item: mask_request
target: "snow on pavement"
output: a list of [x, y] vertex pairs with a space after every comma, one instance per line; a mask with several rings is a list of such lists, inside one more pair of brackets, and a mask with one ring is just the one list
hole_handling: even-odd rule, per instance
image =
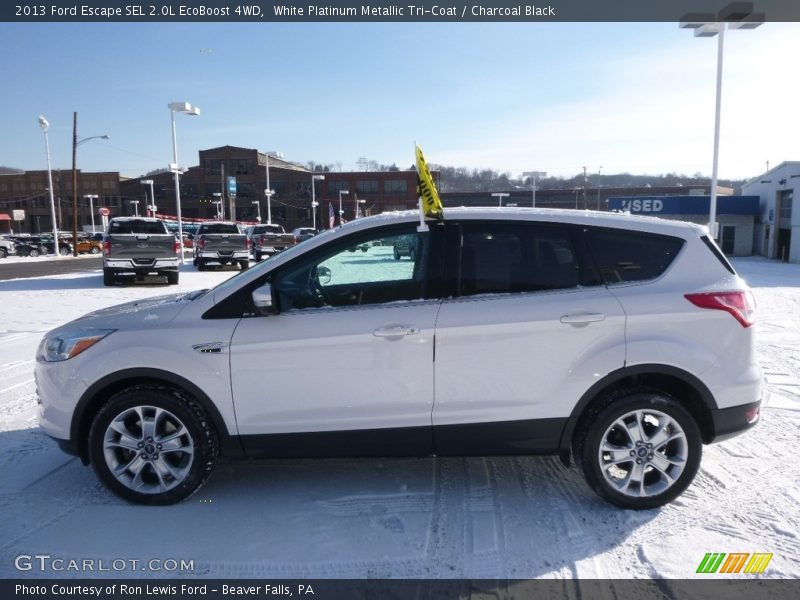
[[[95, 573], [90, 575], [245, 577], [404, 577], [471, 578], [596, 577], [603, 578], [692, 577], [705, 552], [774, 552], [766, 577], [800, 577], [800, 488], [795, 451], [800, 428], [800, 267], [753, 258], [735, 261], [735, 266], [753, 287], [758, 304], [760, 359], [766, 373], [768, 400], [760, 425], [741, 437], [705, 448], [701, 470], [686, 494], [659, 511], [623, 512], [594, 497], [575, 468], [566, 469], [553, 457], [249, 461], [220, 464], [207, 485], [186, 502], [170, 507], [135, 507], [113, 496], [79, 460], [64, 454], [37, 428], [33, 368], [34, 350], [44, 332], [85, 312], [131, 299], [212, 286], [235, 272], [183, 270], [179, 287], [139, 285], [104, 289], [98, 272], [0, 282], [0, 515], [0, 577], [18, 577], [13, 558], [20, 554], [44, 554], [67, 559], [193, 559], [194, 571], [182, 573], [150, 572]], [[63, 571], [55, 575], [78, 577], [84, 573]]]

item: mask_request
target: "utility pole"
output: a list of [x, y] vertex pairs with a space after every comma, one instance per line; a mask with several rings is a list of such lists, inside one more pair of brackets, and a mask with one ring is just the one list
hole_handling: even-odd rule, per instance
[[583, 168], [584, 185], [583, 183], [583, 201], [584, 209], [588, 211], [587, 190], [587, 168], [585, 165]]
[[[78, 257], [77, 235], [78, 221], [77, 211], [78, 209], [78, 204], [77, 200], [78, 196], [77, 180], [76, 161], [77, 146], [78, 142], [77, 133], [77, 112], [73, 112], [73, 133], [72, 156], [72, 228], [73, 256]], [[58, 250], [58, 242], [56, 239], [55, 243]]]
[[221, 164], [221, 194], [220, 199], [221, 203], [220, 206], [221, 216], [221, 220], [225, 221], [225, 210], [224, 206], [225, 196], [225, 183], [224, 166], [224, 162], [220, 160]]

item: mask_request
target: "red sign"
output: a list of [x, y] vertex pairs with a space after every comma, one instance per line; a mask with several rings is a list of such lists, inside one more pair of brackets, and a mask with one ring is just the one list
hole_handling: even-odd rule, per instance
[[101, 216], [109, 216], [111, 212], [109, 208], [105, 207], [101, 207], [97, 210]]

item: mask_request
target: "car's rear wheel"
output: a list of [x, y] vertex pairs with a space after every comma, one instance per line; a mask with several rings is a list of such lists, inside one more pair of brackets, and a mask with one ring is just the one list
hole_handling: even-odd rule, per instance
[[576, 436], [575, 455], [591, 488], [604, 499], [620, 507], [632, 509], [648, 509], [662, 506], [677, 497], [689, 486], [699, 467], [702, 451], [701, 435], [695, 419], [678, 401], [666, 394], [655, 390], [633, 389], [615, 391], [582, 418]]
[[4, 248], [0, 248], [0, 258], [6, 258], [8, 255], [8, 253], [6, 249]]
[[401, 257], [399, 252], [395, 246], [393, 253], [394, 260], [400, 260]]
[[177, 271], [170, 271], [166, 273], [167, 283], [170, 285], [174, 285], [179, 283], [179, 272]]
[[59, 254], [62, 256], [68, 256], [71, 252], [69, 248], [63, 246], [59, 248]]
[[249, 260], [240, 260], [239, 263], [240, 268], [242, 271], [247, 269], [249, 266]]
[[205, 482], [213, 469], [218, 453], [217, 437], [206, 414], [194, 400], [176, 390], [158, 386], [135, 386], [114, 395], [95, 417], [89, 433], [89, 450], [91, 462], [100, 479], [116, 494], [130, 501], [143, 504], [171, 504], [189, 497]]
[[115, 284], [116, 280], [116, 276], [114, 271], [105, 267], [103, 270], [103, 280], [104, 286], [111, 286]]
[[40, 255], [40, 251], [36, 248], [33, 248], [29, 251], [28, 256], [33, 257], [37, 257]]
[[411, 261], [414, 262], [416, 258], [416, 251], [414, 248], [410, 248], [409, 250], [409, 254], [408, 254]]

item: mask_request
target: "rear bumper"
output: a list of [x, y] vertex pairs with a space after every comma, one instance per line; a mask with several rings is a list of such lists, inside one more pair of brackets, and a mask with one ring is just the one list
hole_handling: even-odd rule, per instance
[[714, 433], [712, 443], [723, 441], [739, 435], [757, 424], [760, 418], [761, 399], [757, 401], [747, 404], [740, 405], [727, 408], [710, 410]]
[[112, 269], [135, 271], [143, 271], [159, 269], [170, 269], [174, 270], [178, 269], [179, 264], [179, 260], [177, 256], [173, 258], [155, 258], [151, 264], [141, 264], [137, 263], [131, 259], [117, 259], [109, 258], [104, 260], [104, 267]]
[[245, 250], [235, 251], [231, 253], [222, 253], [214, 251], [201, 251], [197, 253], [197, 257], [200, 258], [212, 260], [243, 260], [249, 258], [249, 251]]

